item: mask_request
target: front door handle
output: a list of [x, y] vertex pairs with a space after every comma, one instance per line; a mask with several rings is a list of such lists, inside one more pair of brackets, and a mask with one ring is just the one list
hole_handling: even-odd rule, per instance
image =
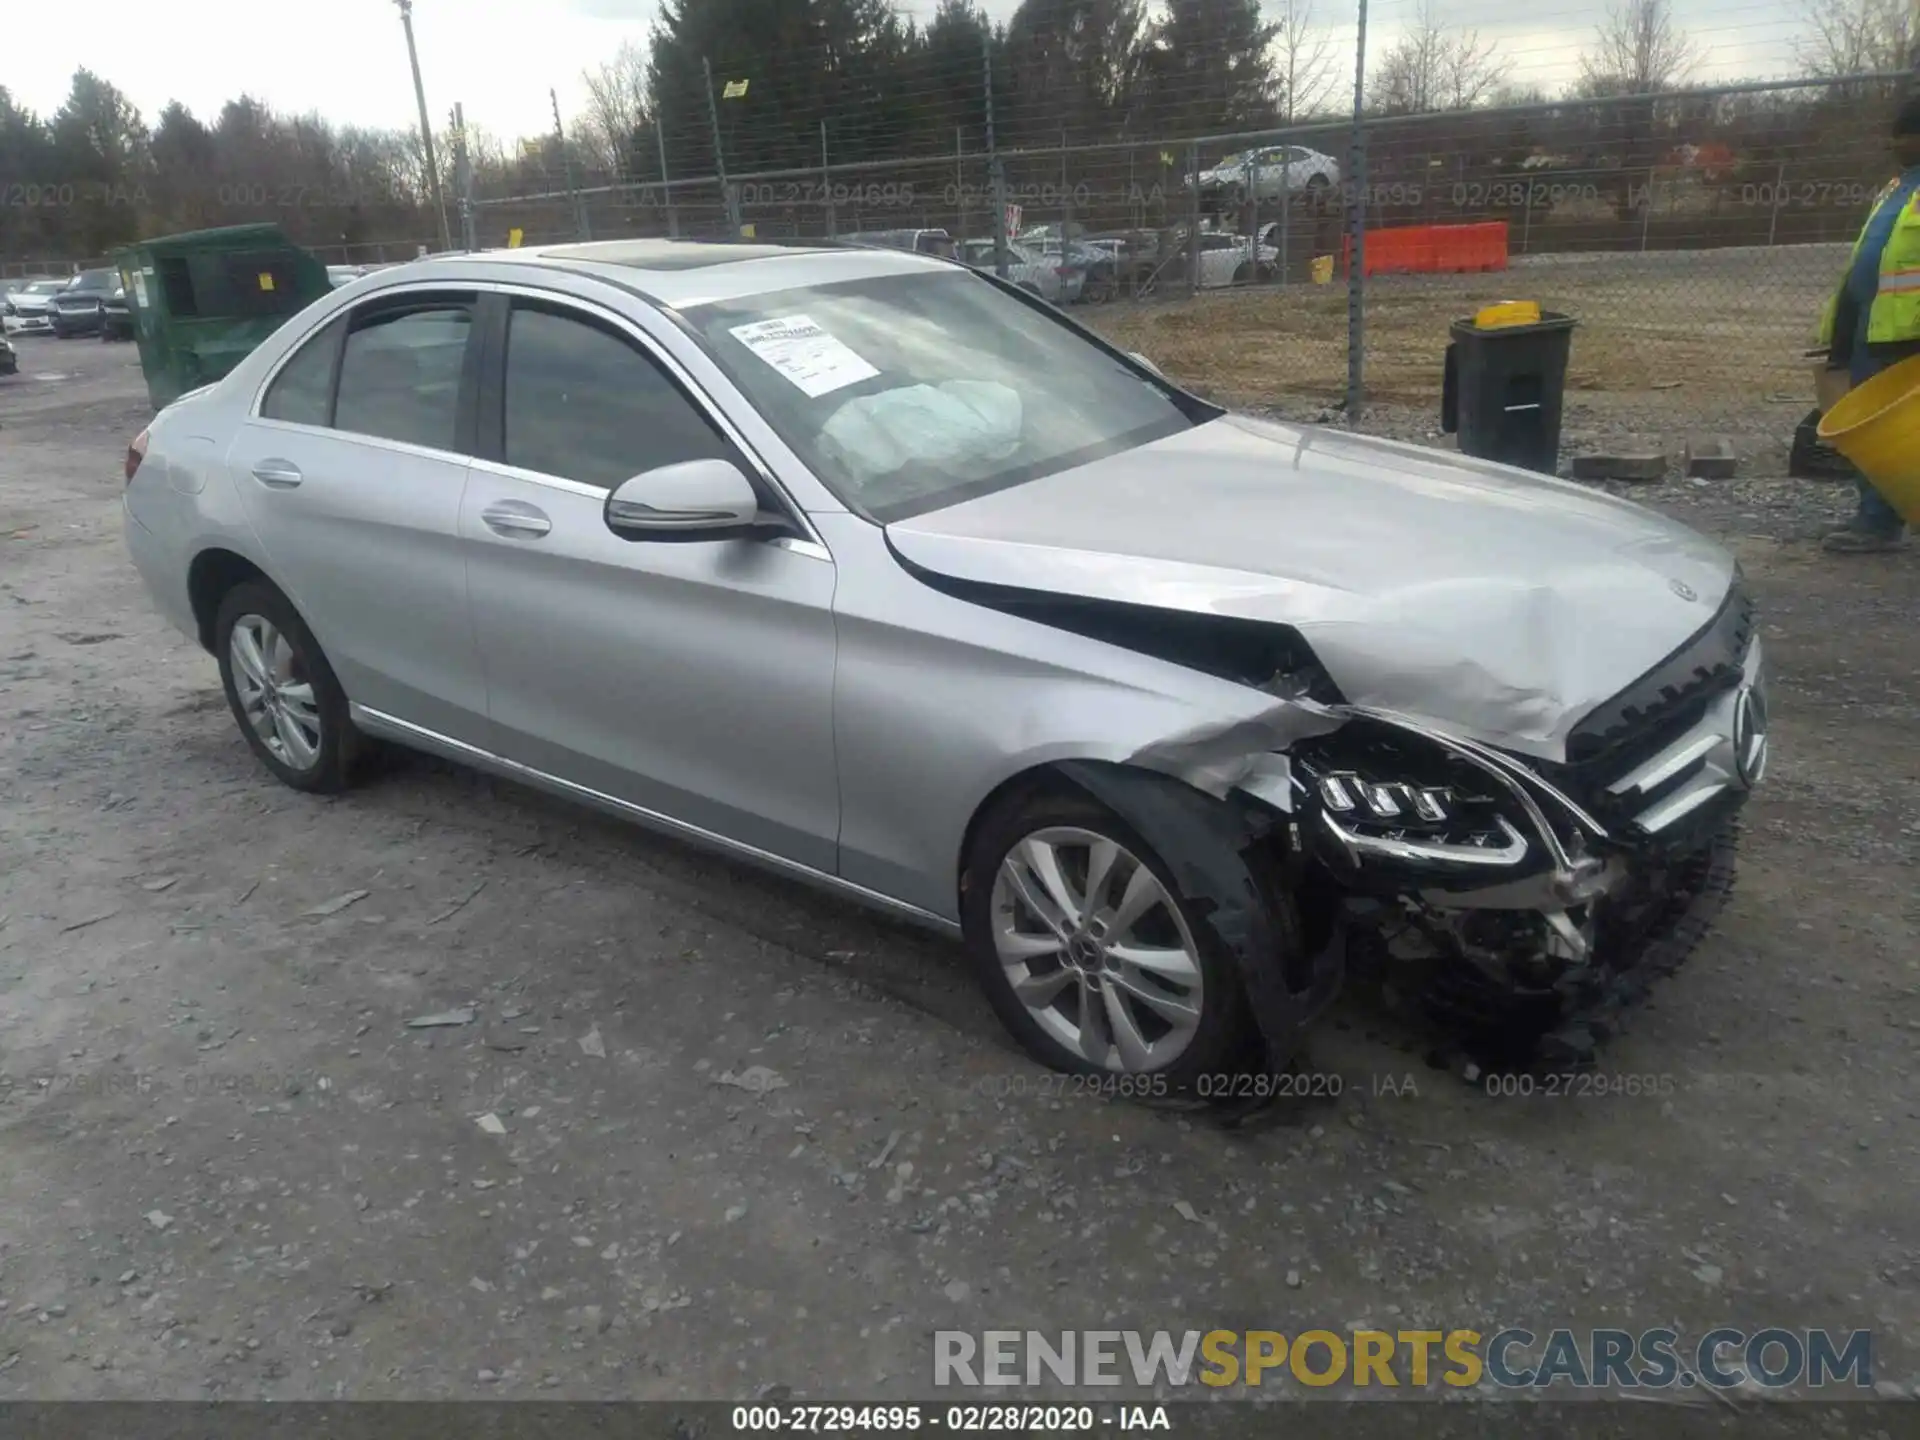
[[481, 513], [482, 521], [496, 533], [511, 538], [539, 538], [551, 532], [551, 522], [545, 514], [532, 505], [516, 501], [500, 501], [486, 507]]
[[287, 489], [295, 488], [302, 483], [303, 475], [299, 468], [291, 462], [279, 459], [266, 459], [254, 466], [251, 472], [254, 478], [270, 488]]

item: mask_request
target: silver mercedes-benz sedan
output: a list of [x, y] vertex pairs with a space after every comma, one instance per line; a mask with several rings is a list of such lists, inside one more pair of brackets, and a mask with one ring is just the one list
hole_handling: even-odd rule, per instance
[[998, 1015], [1047, 1064], [1177, 1092], [1224, 1073], [1281, 1074], [1344, 975], [1360, 976], [1431, 1026], [1537, 1064], [1578, 1062], [1646, 982], [1681, 959], [1729, 881], [1734, 817], [1767, 758], [1762, 653], [1736, 565], [1717, 545], [1649, 511], [1558, 481], [1422, 448], [1240, 417], [1192, 396], [1035, 298], [957, 263], [877, 248], [641, 241], [435, 258], [372, 274], [297, 315], [222, 380], [165, 408], [127, 452], [126, 542], [160, 609], [214, 656], [241, 734], [273, 775], [302, 791], [339, 790], [371, 741], [414, 746], [572, 797], [960, 934]]

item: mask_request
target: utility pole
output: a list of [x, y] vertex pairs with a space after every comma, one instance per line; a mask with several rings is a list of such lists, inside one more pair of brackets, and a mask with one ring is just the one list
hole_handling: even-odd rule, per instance
[[1366, 207], [1366, 154], [1365, 100], [1367, 0], [1358, 0], [1356, 62], [1349, 185], [1352, 196], [1348, 212], [1349, 262], [1348, 285], [1348, 372], [1346, 396], [1346, 416], [1349, 426], [1357, 423], [1364, 405], [1364, 299]]
[[733, 238], [740, 237], [741, 220], [737, 197], [727, 179], [725, 167], [721, 131], [718, 120], [717, 103], [714, 93], [710, 62], [703, 56], [703, 71], [705, 76], [717, 179], [722, 191], [728, 222]]
[[985, 136], [993, 201], [993, 230], [996, 274], [1003, 279], [1007, 277], [1010, 264], [1007, 229], [1007, 210], [1003, 167], [997, 151], [994, 116], [991, 37], [983, 34], [983, 53], [985, 112]]
[[463, 250], [470, 252], [477, 250], [477, 219], [474, 201], [474, 177], [471, 153], [465, 129], [463, 105], [457, 102], [452, 111], [452, 130], [454, 147], [455, 181]]
[[584, 205], [576, 189], [575, 176], [571, 152], [566, 140], [557, 99], [557, 90], [550, 88], [550, 99], [555, 126], [555, 135], [560, 148], [564, 177], [573, 213], [577, 241], [587, 241], [591, 239], [590, 227]]
[[825, 206], [827, 236], [831, 239], [837, 238], [837, 224], [832, 193], [832, 181], [829, 160], [827, 121], [823, 118], [820, 123], [822, 192]]
[[667, 151], [664, 139], [664, 120], [662, 111], [656, 107], [654, 122], [660, 165], [663, 201], [666, 209], [670, 238], [679, 238], [679, 226], [668, 173]]
[[453, 248], [449, 220], [432, 138], [428, 109], [411, 20], [412, 0], [395, 0], [401, 13], [416, 96], [424, 157], [433, 202], [437, 215], [442, 248], [449, 251]]

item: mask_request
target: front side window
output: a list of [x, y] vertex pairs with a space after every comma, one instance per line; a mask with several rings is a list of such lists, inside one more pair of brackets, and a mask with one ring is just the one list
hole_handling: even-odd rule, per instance
[[1134, 448], [1214, 417], [1218, 411], [1170, 392], [1062, 321], [966, 271], [885, 276], [706, 303], [683, 312], [714, 358], [753, 406], [844, 503], [884, 524]]
[[356, 321], [345, 342], [333, 423], [335, 429], [447, 451], [456, 450], [461, 376], [473, 317], [467, 305], [434, 303], [400, 310], [382, 311]]
[[329, 424], [335, 358], [345, 320], [336, 319], [307, 341], [282, 367], [267, 390], [259, 411], [262, 418], [322, 427]]
[[611, 490], [641, 471], [694, 459], [735, 458], [730, 445], [654, 361], [624, 338], [584, 318], [526, 304], [517, 304], [511, 313], [507, 341], [503, 419], [503, 459], [510, 465]]

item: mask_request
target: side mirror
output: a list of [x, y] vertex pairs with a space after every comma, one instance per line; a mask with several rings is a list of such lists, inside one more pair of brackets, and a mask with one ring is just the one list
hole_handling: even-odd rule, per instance
[[1162, 379], [1166, 378], [1164, 373], [1156, 363], [1140, 352], [1128, 352], [1129, 358]]
[[754, 525], [759, 513], [759, 500], [749, 480], [734, 463], [721, 459], [701, 459], [664, 466], [637, 474], [618, 486], [607, 498], [604, 512], [606, 524], [615, 533], [629, 539], [688, 538], [719, 538], [724, 532], [736, 532]]

